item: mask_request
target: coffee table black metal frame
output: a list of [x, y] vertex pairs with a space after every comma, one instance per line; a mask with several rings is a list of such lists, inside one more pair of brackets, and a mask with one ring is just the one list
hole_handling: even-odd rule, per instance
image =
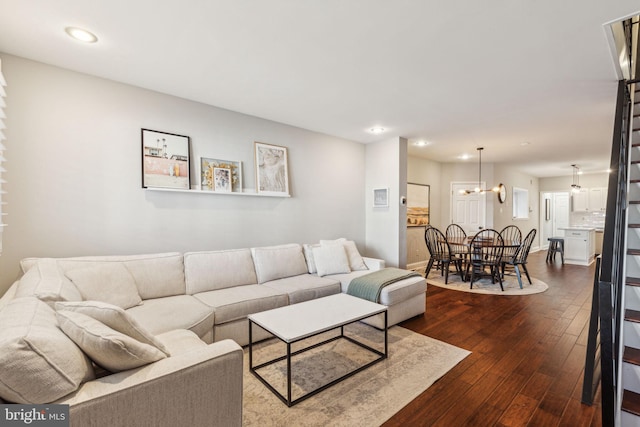
[[[388, 357], [388, 325], [387, 308], [385, 307], [378, 312], [366, 316], [351, 320], [340, 325], [318, 331], [316, 333], [297, 339], [288, 342], [267, 329], [256, 323], [249, 318], [249, 368], [251, 373], [255, 376], [285, 404], [290, 407], [362, 371], [367, 368], [380, 362]], [[295, 399], [292, 399], [291, 370], [291, 361], [292, 357], [339, 339], [345, 339], [379, 356], [379, 357], [352, 371], [323, 385], [318, 388]], [[344, 327], [351, 324], [382, 313], [384, 313], [384, 351], [380, 351], [344, 334]], [[273, 359], [253, 367], [253, 324], [271, 333], [282, 342], [286, 344], [286, 355]], [[286, 359], [287, 363], [287, 397], [274, 388], [257, 370]], [[292, 351], [292, 344], [296, 343], [338, 328], [340, 329], [340, 335], [333, 337], [321, 342], [303, 348], [296, 351]], [[368, 325], [376, 330], [375, 326]]]

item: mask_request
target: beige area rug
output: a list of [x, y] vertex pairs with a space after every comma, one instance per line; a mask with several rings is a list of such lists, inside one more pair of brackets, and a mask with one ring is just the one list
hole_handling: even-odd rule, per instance
[[448, 289], [481, 294], [510, 295], [527, 295], [541, 293], [548, 289], [548, 285], [534, 277], [531, 278], [533, 283], [531, 285], [522, 270], [522, 283], [523, 287], [521, 290], [514, 271], [507, 271], [503, 280], [504, 291], [501, 290], [498, 281], [494, 285], [489, 277], [483, 277], [482, 279], [474, 281], [473, 288], [471, 290], [469, 281], [463, 282], [459, 275], [453, 273], [453, 269], [449, 274], [448, 283], [446, 285], [442, 274], [433, 267], [427, 279], [428, 284]]
[[[389, 329], [388, 338], [389, 347], [388, 358], [331, 387], [289, 408], [257, 379], [248, 369], [248, 348], [245, 348], [243, 411], [243, 426], [378, 426], [387, 420], [411, 401], [467, 356], [470, 352], [451, 345], [413, 332], [397, 325]], [[377, 356], [344, 339], [340, 339], [293, 357], [292, 363], [292, 391], [294, 399], [307, 392], [373, 359]], [[345, 335], [357, 336], [359, 340], [379, 350], [383, 350], [383, 332], [357, 322], [345, 328]], [[254, 351], [254, 365], [267, 361], [286, 353], [285, 344], [273, 339], [262, 343]], [[286, 395], [286, 363], [282, 361], [260, 371], [282, 393]]]

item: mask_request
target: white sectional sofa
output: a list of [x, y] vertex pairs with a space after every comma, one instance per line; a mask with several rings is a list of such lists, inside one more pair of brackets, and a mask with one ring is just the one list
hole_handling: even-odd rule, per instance
[[[342, 239], [313, 245], [294, 244], [230, 250], [140, 255], [63, 258], [29, 258], [21, 261], [23, 275], [0, 300], [0, 397], [14, 403], [69, 403], [72, 425], [241, 425], [242, 415], [242, 346], [248, 344], [248, 314], [347, 291], [350, 279], [384, 267], [384, 261], [360, 257], [354, 243]], [[94, 321], [71, 313], [77, 304], [89, 314], [108, 308], [149, 334], [160, 350], [143, 348], [159, 360], [115, 373], [97, 374], [95, 361], [78, 348], [79, 339], [66, 329]], [[384, 287], [379, 302], [388, 306], [389, 326], [425, 312], [426, 282], [422, 277], [411, 277]], [[382, 328], [382, 318], [372, 318], [368, 323]], [[32, 368], [40, 364], [44, 373]], [[44, 350], [33, 351], [39, 344]], [[266, 331], [257, 338], [267, 338]], [[198, 408], [194, 412], [182, 408]]]

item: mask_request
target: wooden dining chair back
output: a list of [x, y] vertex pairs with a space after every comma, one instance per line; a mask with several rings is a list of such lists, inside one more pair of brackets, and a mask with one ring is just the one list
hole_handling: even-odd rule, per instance
[[521, 277], [520, 266], [523, 269], [530, 284], [532, 284], [531, 278], [526, 267], [528, 257], [531, 247], [536, 235], [537, 231], [536, 229], [532, 229], [525, 237], [522, 244], [516, 254], [505, 264], [513, 266], [520, 287], [522, 290], [522, 281]]
[[430, 256], [425, 272], [425, 277], [429, 276], [430, 271], [434, 264], [440, 265], [442, 270], [441, 275], [445, 275], [445, 284], [448, 283], [448, 277], [450, 265], [452, 262], [456, 268], [456, 272], [462, 276], [462, 270], [460, 260], [453, 254], [444, 234], [438, 229], [434, 227], [427, 227], [425, 230], [425, 240]]
[[446, 238], [449, 243], [451, 250], [457, 255], [461, 256], [466, 255], [467, 249], [466, 242], [467, 234], [461, 226], [457, 224], [450, 224], [446, 230]]
[[521, 246], [522, 242], [522, 232], [517, 226], [513, 225], [509, 225], [504, 228], [500, 231], [500, 235], [503, 239], [505, 246], [503, 254], [503, 259], [506, 261], [513, 258], [519, 250]]
[[469, 245], [469, 251], [467, 269], [467, 275], [470, 279], [470, 287], [473, 288], [473, 284], [475, 280], [483, 275], [489, 275], [494, 283], [498, 281], [502, 290], [504, 290], [502, 282], [501, 271], [501, 265], [504, 248], [504, 241], [499, 232], [493, 229], [484, 229], [474, 236]]

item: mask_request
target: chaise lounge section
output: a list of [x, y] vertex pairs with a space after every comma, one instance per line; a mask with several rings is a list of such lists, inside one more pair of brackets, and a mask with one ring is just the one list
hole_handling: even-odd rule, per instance
[[[66, 403], [70, 405], [72, 425], [242, 425], [242, 346], [248, 344], [248, 315], [258, 312], [346, 291], [351, 279], [385, 267], [384, 261], [359, 256], [354, 242], [340, 239], [311, 245], [292, 244], [228, 250], [122, 256], [62, 258], [27, 258], [20, 263], [24, 274], [0, 300], [0, 317], [11, 315], [12, 332], [0, 321], [0, 397], [14, 403]], [[86, 321], [92, 328], [94, 320], [69, 314], [76, 304], [90, 314], [104, 305], [141, 330], [147, 331], [159, 348], [166, 350], [168, 357], [153, 349], [158, 359], [134, 368], [105, 372], [83, 346], [77, 345], [81, 338], [69, 339], [68, 323]], [[383, 288], [378, 302], [388, 305], [389, 326], [423, 313], [425, 309], [426, 283], [422, 277], [409, 277]], [[27, 375], [6, 375], [19, 358], [24, 362], [17, 372], [32, 369], [30, 358], [38, 359], [50, 387], [66, 383], [54, 393], [39, 394], [33, 389], [44, 387]], [[37, 338], [50, 354], [33, 355], [30, 349], [36, 316], [38, 329]], [[54, 355], [68, 364], [75, 376], [70, 382], [67, 375], [46, 375], [61, 368], [52, 361]], [[382, 318], [372, 318], [370, 324], [383, 328]], [[64, 361], [60, 354], [76, 354], [74, 358]], [[263, 330], [257, 339], [270, 337]], [[178, 408], [198, 408], [193, 412]]]

